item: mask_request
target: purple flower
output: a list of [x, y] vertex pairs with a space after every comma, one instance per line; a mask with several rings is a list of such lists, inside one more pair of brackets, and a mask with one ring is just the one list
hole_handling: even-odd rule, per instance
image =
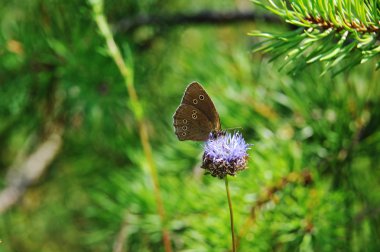
[[238, 171], [246, 169], [248, 161], [248, 156], [247, 151], [252, 144], [247, 144], [239, 131], [232, 134], [227, 132], [223, 132], [215, 136], [215, 133], [211, 133], [209, 138], [205, 144], [204, 147], [203, 161], [202, 168], [206, 169], [212, 176], [216, 177], [223, 178], [227, 175], [235, 176]]

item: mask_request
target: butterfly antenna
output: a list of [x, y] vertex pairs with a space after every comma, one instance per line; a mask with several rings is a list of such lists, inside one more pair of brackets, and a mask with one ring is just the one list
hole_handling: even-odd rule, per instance
[[223, 130], [228, 131], [226, 130], [230, 131], [240, 129], [241, 130], [244, 128], [242, 127], [235, 127], [231, 128], [227, 128]]

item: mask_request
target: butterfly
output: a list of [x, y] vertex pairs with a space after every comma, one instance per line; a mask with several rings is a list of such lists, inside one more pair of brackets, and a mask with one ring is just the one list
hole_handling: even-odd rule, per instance
[[205, 141], [209, 139], [212, 132], [211, 137], [216, 137], [222, 133], [219, 115], [211, 99], [202, 86], [197, 82], [191, 82], [185, 90], [181, 103], [178, 108], [177, 108], [173, 117], [173, 124], [175, 129], [175, 133], [180, 141], [188, 140], [199, 141]]

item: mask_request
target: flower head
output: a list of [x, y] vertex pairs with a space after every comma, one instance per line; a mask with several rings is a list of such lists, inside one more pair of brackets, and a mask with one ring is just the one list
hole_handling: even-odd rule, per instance
[[204, 146], [205, 153], [204, 151], [202, 168], [206, 169], [212, 176], [216, 177], [223, 178], [227, 175], [231, 175], [234, 176], [239, 171], [246, 169], [248, 161], [248, 156], [247, 151], [251, 145], [246, 143], [240, 132], [235, 132], [232, 134], [227, 132], [223, 132], [222, 134], [211, 133], [209, 138]]

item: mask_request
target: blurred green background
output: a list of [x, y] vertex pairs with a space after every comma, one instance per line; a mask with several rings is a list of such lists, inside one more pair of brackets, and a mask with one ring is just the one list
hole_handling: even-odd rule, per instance
[[172, 117], [187, 84], [195, 80], [201, 82], [213, 100], [220, 115], [223, 128], [240, 130], [248, 142], [254, 144], [250, 152], [249, 168], [230, 180], [240, 251], [376, 251], [380, 246], [380, 154], [380, 103], [379, 72], [375, 70], [374, 62], [368, 62], [333, 78], [328, 74], [321, 76], [322, 68], [316, 63], [294, 77], [278, 70], [284, 59], [269, 63], [269, 55], [251, 52], [251, 47], [259, 41], [246, 34], [253, 29], [280, 31], [290, 28], [285, 24], [275, 24], [262, 20], [221, 24], [141, 25], [132, 30], [119, 29], [125, 20], [132, 20], [141, 15], [165, 18], [180, 13], [189, 15], [203, 11], [216, 12], [236, 11], [263, 12], [248, 1], [187, 1], [179, 0], [105, 1], [105, 14], [115, 29], [115, 39], [127, 61], [133, 60], [135, 87], [143, 105], [158, 173], [167, 220], [162, 224], [157, 213], [152, 184], [138, 134], [136, 121], [128, 105], [129, 97], [118, 69], [106, 52], [104, 39], [100, 36], [88, 3], [84, 1], [33, 0], [25, 1], [10, 0], [0, 5], [0, 181], [2, 190], [8, 188], [29, 157], [54, 135], [62, 141], [47, 168], [23, 193], [21, 198], [0, 215], [0, 251], [117, 251], [117, 244], [123, 244], [122, 251], [164, 251], [160, 227], [165, 226], [169, 231], [174, 251], [227, 251], [230, 246], [229, 214], [223, 181], [203, 174], [201, 168], [202, 142], [178, 142], [173, 130]]

